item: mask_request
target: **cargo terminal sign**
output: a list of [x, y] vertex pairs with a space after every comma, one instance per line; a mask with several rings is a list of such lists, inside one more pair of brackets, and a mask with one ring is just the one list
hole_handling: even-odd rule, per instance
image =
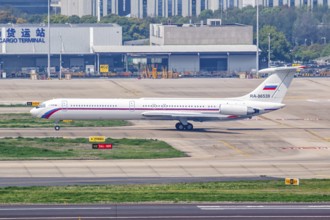
[[9, 28], [4, 28], [0, 29], [0, 44], [3, 43], [10, 43], [14, 44], [21, 43], [45, 43], [45, 36], [46, 36], [44, 28], [38, 28], [31, 30], [33, 29], [27, 28], [15, 28], [11, 27]]

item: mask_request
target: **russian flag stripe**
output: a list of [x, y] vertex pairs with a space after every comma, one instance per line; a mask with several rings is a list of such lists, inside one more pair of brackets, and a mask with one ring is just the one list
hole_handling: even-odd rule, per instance
[[277, 86], [278, 85], [267, 85], [262, 89], [265, 90], [276, 90]]

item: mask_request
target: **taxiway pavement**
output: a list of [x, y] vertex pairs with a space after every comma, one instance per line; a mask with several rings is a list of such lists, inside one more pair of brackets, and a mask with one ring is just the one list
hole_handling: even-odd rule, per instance
[[[314, 178], [330, 178], [330, 172], [330, 113], [330, 78], [299, 78], [294, 80], [284, 101], [288, 105], [284, 109], [249, 120], [228, 122], [194, 123], [196, 130], [189, 132], [179, 132], [174, 129], [175, 122], [151, 121], [135, 121], [133, 126], [125, 127], [99, 128], [63, 128], [57, 133], [53, 128], [23, 129], [12, 128], [0, 129], [0, 137], [86, 137], [96, 135], [102, 135], [115, 138], [150, 138], [164, 140], [176, 148], [187, 153], [191, 157], [156, 160], [100, 160], [88, 161], [80, 160], [14, 161], [0, 161], [0, 177], [206, 177], [256, 177], [260, 176]], [[208, 98], [240, 96], [253, 90], [262, 80], [221, 79], [186, 79], [168, 80], [102, 79], [100, 80], [42, 81], [18, 80], [0, 80], [0, 100], [5, 101], [21, 102], [26, 101], [41, 101], [53, 98], [64, 97], [114, 98], [161, 97], [204, 97]], [[24, 112], [27, 108], [13, 108], [17, 112]], [[9, 112], [8, 108], [0, 108], [0, 113]]]

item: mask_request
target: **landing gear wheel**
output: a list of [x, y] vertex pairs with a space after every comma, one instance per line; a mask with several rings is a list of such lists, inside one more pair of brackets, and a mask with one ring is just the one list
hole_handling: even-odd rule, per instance
[[185, 126], [181, 123], [177, 123], [176, 125], [176, 129], [179, 130], [184, 130], [185, 128]]
[[193, 125], [190, 123], [188, 123], [185, 127], [185, 129], [189, 131], [193, 130]]
[[61, 130], [60, 129], [60, 126], [57, 125], [53, 128], [57, 131]]

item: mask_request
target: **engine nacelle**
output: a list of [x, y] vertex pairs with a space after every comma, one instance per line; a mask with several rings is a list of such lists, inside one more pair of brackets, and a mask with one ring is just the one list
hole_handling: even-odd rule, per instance
[[254, 108], [242, 105], [224, 104], [222, 105], [220, 105], [220, 109], [219, 110], [220, 114], [228, 115], [243, 116], [254, 114], [259, 112], [259, 110]]

